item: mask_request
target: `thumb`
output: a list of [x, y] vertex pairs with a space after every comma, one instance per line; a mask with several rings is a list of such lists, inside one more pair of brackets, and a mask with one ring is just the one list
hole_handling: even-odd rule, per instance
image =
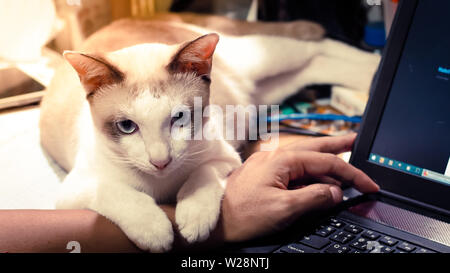
[[294, 214], [298, 216], [302, 215], [311, 211], [318, 210], [322, 210], [330, 208], [338, 204], [342, 201], [343, 195], [342, 190], [338, 186], [326, 184], [312, 184], [305, 187], [298, 189], [289, 191], [294, 201], [292, 202], [294, 205], [292, 209]]

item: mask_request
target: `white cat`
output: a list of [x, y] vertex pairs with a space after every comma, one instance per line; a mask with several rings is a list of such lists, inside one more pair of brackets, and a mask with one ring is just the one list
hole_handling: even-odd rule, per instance
[[[260, 35], [234, 37], [222, 35], [220, 43], [218, 34], [203, 35], [209, 31], [185, 24], [164, 23], [164, 27], [174, 34], [168, 38], [163, 35], [147, 35], [162, 29], [161, 24], [135, 21], [121, 21], [101, 30], [87, 41], [85, 51], [94, 53], [66, 52], [64, 56], [70, 64], [59, 69], [41, 105], [41, 138], [43, 146], [56, 161], [70, 172], [63, 183], [61, 197], [55, 206], [60, 209], [91, 208], [116, 223], [137, 246], [144, 250], [159, 252], [170, 250], [173, 240], [172, 224], [157, 204], [176, 202], [176, 223], [183, 237], [192, 242], [206, 239], [217, 223], [227, 175], [242, 163], [236, 149], [243, 141], [207, 140], [188, 140], [172, 137], [171, 125], [182, 117], [173, 114], [172, 110], [181, 105], [193, 106], [193, 97], [203, 97], [203, 107], [211, 103], [222, 106], [278, 103], [304, 86], [311, 84], [336, 84], [363, 91], [367, 90], [379, 60], [378, 56], [360, 51], [332, 40], [306, 41]], [[219, 121], [212, 117], [203, 119], [203, 130], [215, 130]], [[195, 133], [190, 125], [177, 130], [180, 136], [189, 136]], [[191, 41], [183, 44], [187, 36]]]

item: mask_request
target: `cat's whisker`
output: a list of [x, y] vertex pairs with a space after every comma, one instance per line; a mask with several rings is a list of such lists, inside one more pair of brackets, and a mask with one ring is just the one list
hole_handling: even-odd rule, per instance
[[184, 153], [184, 154], [191, 155], [198, 155], [209, 151], [209, 149], [205, 148], [203, 148], [203, 149], [195, 151], [196, 150], [192, 151], [189, 151]]

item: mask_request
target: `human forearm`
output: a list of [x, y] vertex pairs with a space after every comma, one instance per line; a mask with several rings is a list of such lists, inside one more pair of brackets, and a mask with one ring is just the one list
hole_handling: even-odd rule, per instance
[[81, 248], [81, 252], [138, 252], [139, 250], [134, 245], [117, 226], [104, 217], [92, 211], [86, 210], [0, 210], [0, 251], [13, 253], [20, 252], [70, 252], [66, 247], [69, 241], [76, 241], [80, 243]]

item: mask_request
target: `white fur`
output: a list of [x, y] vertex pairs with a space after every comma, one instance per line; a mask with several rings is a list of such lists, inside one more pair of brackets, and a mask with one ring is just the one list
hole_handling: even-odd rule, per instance
[[[176, 212], [176, 222], [183, 237], [192, 242], [206, 239], [217, 223], [227, 175], [241, 164], [240, 156], [235, 150], [243, 141], [207, 140], [188, 141], [171, 137], [169, 122], [172, 108], [183, 103], [187, 96], [198, 92], [199, 84], [193, 76], [180, 75], [180, 80], [164, 86], [164, 90], [157, 90], [157, 82], [167, 81], [169, 75], [163, 68], [179, 47], [157, 44], [143, 44], [108, 54], [107, 58], [127, 75], [124, 85], [108, 87], [99, 91], [99, 103], [91, 109], [86, 101], [78, 121], [78, 151], [73, 168], [65, 180], [57, 207], [62, 209], [87, 208], [94, 210], [115, 222], [137, 246], [145, 250], [160, 252], [169, 250], [173, 241], [172, 224], [157, 204], [177, 201]], [[377, 56], [359, 51], [334, 41], [308, 42], [258, 35], [244, 37], [222, 37], [217, 48], [211, 73], [211, 86], [210, 103], [221, 106], [242, 104], [277, 103], [308, 84], [327, 83], [342, 85], [358, 90], [367, 91], [378, 61]], [[119, 143], [111, 142], [95, 124], [94, 119], [119, 114], [138, 123], [139, 133], [121, 137]], [[172, 157], [172, 162], [161, 172], [148, 162], [152, 160], [163, 160]], [[215, 130], [219, 121], [212, 117], [205, 126], [205, 130]], [[187, 129], [180, 134], [190, 134]]]

